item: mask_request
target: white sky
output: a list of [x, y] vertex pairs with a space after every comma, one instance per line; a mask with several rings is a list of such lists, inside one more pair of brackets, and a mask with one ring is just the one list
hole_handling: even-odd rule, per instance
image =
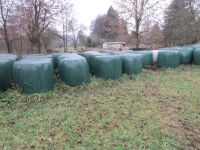
[[[91, 21], [92, 21], [99, 15], [106, 14], [107, 12], [107, 11], [112, 4], [113, 7], [113, 0], [71, 0], [71, 1], [74, 5], [75, 17], [77, 18], [78, 22], [82, 24], [88, 28], [87, 33], [86, 31], [87, 35], [90, 31], [90, 29]], [[169, 4], [171, 0], [162, 0], [165, 1], [163, 4], [166, 8], [167, 4]]]
[[72, 0], [73, 5], [74, 3], [74, 8], [75, 14], [77, 18], [78, 21], [82, 24], [89, 28], [91, 24], [91, 20], [92, 21], [98, 16], [96, 15], [101, 15], [107, 13], [107, 11], [112, 4], [111, 0]]

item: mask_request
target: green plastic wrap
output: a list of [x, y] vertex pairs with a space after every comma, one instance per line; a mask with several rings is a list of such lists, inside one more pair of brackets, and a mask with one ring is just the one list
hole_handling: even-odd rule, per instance
[[168, 50], [169, 51], [165, 50], [161, 50], [160, 52], [159, 50], [158, 57], [158, 66], [162, 68], [176, 68], [180, 65], [181, 61], [181, 56], [179, 51], [172, 50], [174, 51]]
[[86, 58], [89, 65], [90, 72], [93, 76], [95, 73], [95, 56], [108, 55], [110, 55], [106, 53], [102, 53], [95, 51], [88, 51], [86, 52], [80, 54], [80, 55]]
[[13, 63], [16, 61], [17, 57], [16, 55], [6, 54], [0, 54], [0, 91], [6, 91], [10, 86], [12, 82], [13, 78]]
[[53, 59], [53, 55], [49, 54], [48, 55], [44, 54], [29, 54], [27, 55], [23, 55], [21, 59], [27, 59], [38, 58], [43, 59], [41, 58], [46, 58]]
[[13, 68], [14, 80], [22, 91], [22, 93], [27, 94], [31, 94], [48, 92], [52, 90], [53, 90], [54, 86], [53, 75], [53, 64], [51, 59], [45, 59], [37, 60], [36, 62], [35, 58], [31, 59], [23, 59], [14, 63]]
[[181, 64], [191, 64], [193, 60], [193, 48], [189, 47], [184, 47], [180, 50], [179, 50], [181, 57]]
[[153, 64], [153, 53], [150, 51], [138, 51], [133, 53], [137, 54], [141, 54], [143, 59], [143, 67], [145, 68]]
[[134, 74], [138, 74], [142, 72], [143, 66], [143, 59], [141, 54], [124, 54], [120, 55], [120, 56], [122, 60], [122, 72], [125, 74], [131, 75]]
[[94, 60], [95, 72], [95, 76], [102, 78], [106, 80], [112, 79], [114, 80], [119, 79], [122, 75], [122, 62], [120, 56], [103, 55], [101, 56], [95, 56], [94, 58], [95, 62]]
[[65, 53], [53, 53], [53, 64], [55, 69], [59, 68], [58, 67], [59, 60], [59, 56], [63, 55]]
[[62, 58], [59, 62], [59, 71], [61, 79], [61, 80], [65, 82], [65, 84], [69, 85], [70, 86], [78, 86], [78, 85], [90, 83], [90, 78], [89, 67], [87, 61], [84, 57], [78, 56], [80, 57], [70, 57]]
[[193, 58], [194, 64], [199, 65], [200, 65], [200, 46], [199, 48], [195, 48], [193, 54]]

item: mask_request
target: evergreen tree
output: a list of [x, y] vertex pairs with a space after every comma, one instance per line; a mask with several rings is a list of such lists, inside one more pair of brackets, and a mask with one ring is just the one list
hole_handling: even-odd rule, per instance
[[165, 12], [165, 19], [164, 34], [164, 38], [165, 42], [171, 45], [181, 45], [194, 43], [198, 42], [199, 38], [199, 30], [198, 26], [200, 25], [199, 22], [199, 13], [198, 14], [194, 7], [195, 5], [192, 3], [190, 3], [194, 0], [173, 0]]

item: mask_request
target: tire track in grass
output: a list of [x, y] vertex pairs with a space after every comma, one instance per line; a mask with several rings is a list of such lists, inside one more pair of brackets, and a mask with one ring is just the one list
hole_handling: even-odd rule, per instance
[[[149, 95], [153, 97], [160, 113], [158, 114], [158, 118], [167, 125], [167, 127], [175, 133], [180, 137], [184, 139], [178, 142], [181, 142], [181, 144], [179, 148], [181, 149], [196, 150], [200, 150], [200, 129], [195, 130], [192, 126], [194, 124], [191, 124], [188, 120], [188, 119], [181, 117], [183, 116], [178, 116], [177, 113], [179, 108], [174, 107], [174, 106], [169, 104], [165, 98], [159, 93], [159, 89], [157, 85], [153, 84], [149, 84], [147, 85], [148, 87]], [[175, 97], [174, 100], [176, 100]]]

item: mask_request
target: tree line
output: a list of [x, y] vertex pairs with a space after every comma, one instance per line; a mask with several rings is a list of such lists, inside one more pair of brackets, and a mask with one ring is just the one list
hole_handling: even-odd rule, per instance
[[73, 4], [68, 0], [0, 0], [0, 50], [10, 53], [40, 53], [44, 51], [51, 51], [54, 44], [67, 51], [70, 44], [76, 49], [79, 45], [83, 45], [87, 47], [101, 47], [103, 42], [113, 42], [117, 41], [126, 42], [131, 47], [139, 48], [143, 45], [149, 45], [152, 49], [164, 46], [170, 46], [190, 44], [196, 43], [200, 41], [200, 0], [172, 0], [168, 7], [164, 11], [164, 17], [161, 18], [165, 0], [115, 0], [115, 7], [111, 6], [105, 15], [101, 15], [91, 22], [91, 35], [85, 35], [84, 32], [86, 27], [80, 24], [74, 16], [73, 8]]

